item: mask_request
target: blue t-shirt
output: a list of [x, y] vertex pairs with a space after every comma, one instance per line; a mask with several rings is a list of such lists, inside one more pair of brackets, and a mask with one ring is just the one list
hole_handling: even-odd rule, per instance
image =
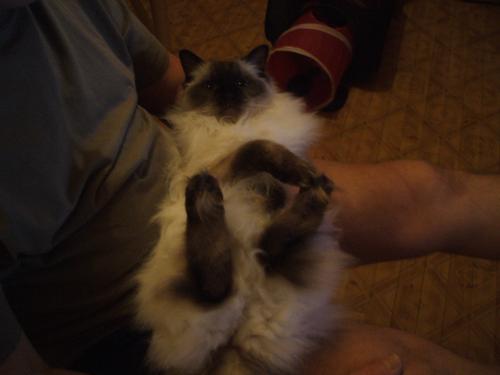
[[116, 0], [38, 0], [26, 6], [0, 10], [0, 279], [4, 291], [0, 295], [0, 362], [15, 348], [22, 327], [36, 348], [51, 365], [65, 366], [87, 347], [127, 322], [131, 311], [130, 297], [133, 291], [132, 277], [138, 265], [154, 244], [158, 229], [151, 221], [168, 183], [168, 165], [177, 158], [177, 151], [169, 136], [155, 118], [137, 104], [137, 90], [158, 80], [166, 70], [168, 62], [164, 49], [129, 11], [126, 5]]

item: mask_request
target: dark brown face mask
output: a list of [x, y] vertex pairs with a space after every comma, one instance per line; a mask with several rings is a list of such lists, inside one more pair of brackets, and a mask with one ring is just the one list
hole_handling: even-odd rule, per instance
[[[243, 68], [240, 61], [206, 62], [192, 52], [184, 50], [179, 53], [180, 59], [186, 74], [186, 83], [193, 83], [187, 86], [185, 94], [189, 105], [193, 110], [200, 109], [203, 113], [213, 116], [222, 121], [232, 123], [236, 122], [246, 110], [251, 101], [262, 97], [267, 94], [264, 69], [268, 51], [267, 46], [260, 46], [250, 52], [242, 61], [252, 64], [256, 69], [256, 74]], [[197, 74], [202, 65], [206, 65], [204, 70]]]

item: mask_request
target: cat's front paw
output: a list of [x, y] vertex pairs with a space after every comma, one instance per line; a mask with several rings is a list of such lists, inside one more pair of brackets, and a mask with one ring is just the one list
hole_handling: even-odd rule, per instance
[[334, 184], [332, 180], [325, 175], [318, 172], [312, 164], [307, 161], [303, 160], [303, 164], [300, 166], [301, 174], [301, 180], [299, 183], [299, 187], [303, 190], [313, 188], [313, 189], [320, 188], [328, 195], [334, 190]]
[[212, 219], [217, 217], [222, 218], [224, 214], [223, 195], [217, 180], [211, 175], [205, 172], [203, 172], [191, 177], [188, 182], [185, 193], [185, 207], [188, 218], [194, 220], [198, 219], [199, 220]]
[[330, 178], [323, 174], [322, 174], [315, 179], [315, 183], [314, 187], [321, 188], [328, 196], [332, 193], [335, 188], [335, 184], [334, 183]]

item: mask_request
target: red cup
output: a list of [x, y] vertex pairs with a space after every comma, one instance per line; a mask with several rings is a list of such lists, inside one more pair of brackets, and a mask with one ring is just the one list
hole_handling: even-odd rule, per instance
[[[267, 64], [267, 71], [281, 90], [294, 92], [304, 97], [308, 110], [315, 111], [325, 107], [333, 101], [339, 83], [352, 58], [352, 41], [353, 37], [351, 31], [345, 26], [337, 27], [317, 18], [314, 9], [309, 9], [286, 31], [279, 37], [271, 51]], [[302, 94], [297, 92], [303, 90]]]

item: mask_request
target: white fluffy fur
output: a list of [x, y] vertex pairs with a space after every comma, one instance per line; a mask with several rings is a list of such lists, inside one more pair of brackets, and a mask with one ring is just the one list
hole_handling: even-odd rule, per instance
[[[138, 275], [139, 289], [137, 298], [139, 322], [153, 332], [149, 355], [150, 362], [159, 369], [176, 369], [183, 373], [202, 373], [216, 349], [224, 348], [223, 355], [218, 354], [217, 374], [241, 374], [248, 373], [240, 355], [243, 351], [259, 362], [285, 372], [292, 372], [297, 369], [301, 359], [313, 347], [316, 340], [328, 334], [337, 310], [329, 303], [341, 268], [344, 262], [333, 233], [331, 216], [327, 215], [317, 234], [309, 240], [309, 249], [321, 260], [314, 274], [316, 278], [314, 288], [300, 288], [281, 277], [266, 275], [256, 259], [259, 249], [254, 246], [264, 228], [269, 224], [270, 216], [258, 208], [244, 181], [222, 185], [227, 222], [236, 240], [236, 246], [232, 249], [235, 291], [226, 301], [212, 308], [203, 307], [188, 299], [176, 295], [169, 290], [171, 282], [186, 273], [186, 260], [184, 252], [184, 238], [186, 225], [185, 190], [188, 178], [204, 170], [209, 170], [246, 142], [258, 139], [270, 140], [284, 145], [298, 155], [303, 155], [318, 135], [318, 119], [313, 115], [305, 112], [302, 102], [284, 93], [278, 93], [268, 84], [269, 96], [251, 106], [236, 124], [222, 124], [213, 117], [184, 109], [181, 97], [179, 108], [167, 117], [175, 126], [174, 134], [181, 150], [182, 162], [175, 167], [169, 193], [162, 205], [157, 217], [162, 227], [160, 238], [151, 256]], [[252, 70], [252, 66], [242, 62], [243, 69]]]

